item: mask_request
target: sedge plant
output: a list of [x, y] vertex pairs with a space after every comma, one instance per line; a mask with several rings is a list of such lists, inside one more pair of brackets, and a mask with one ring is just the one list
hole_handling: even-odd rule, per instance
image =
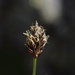
[[30, 26], [30, 30], [28, 30], [24, 33], [23, 34], [27, 36], [26, 40], [26, 44], [25, 45], [27, 48], [30, 54], [31, 53], [33, 56], [33, 70], [32, 75], [36, 75], [36, 71], [37, 59], [39, 55], [43, 52], [43, 49], [46, 44], [49, 37], [49, 35], [46, 35], [45, 29], [41, 26], [38, 26], [38, 22], [36, 21], [35, 25]]

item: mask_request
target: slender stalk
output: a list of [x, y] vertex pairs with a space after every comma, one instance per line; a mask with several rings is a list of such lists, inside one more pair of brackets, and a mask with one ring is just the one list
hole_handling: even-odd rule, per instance
[[36, 75], [36, 70], [37, 58], [33, 58], [33, 71], [32, 75]]

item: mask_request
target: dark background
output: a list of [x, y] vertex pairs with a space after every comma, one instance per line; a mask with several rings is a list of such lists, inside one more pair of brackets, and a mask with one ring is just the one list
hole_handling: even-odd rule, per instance
[[35, 9], [30, 6], [28, 0], [0, 0], [0, 75], [31, 75], [32, 73], [32, 55], [28, 53], [28, 52], [24, 44], [26, 37], [22, 34], [33, 24], [31, 23], [35, 23], [36, 19], [38, 21], [39, 25], [42, 25], [48, 31], [46, 31], [49, 36], [50, 34], [50, 38], [48, 39], [48, 43], [45, 48], [43, 52], [38, 59], [37, 68], [37, 75], [75, 75], [75, 1], [73, 0], [63, 0], [63, 8], [62, 15], [63, 15], [60, 21], [57, 21], [53, 23], [49, 24], [44, 22], [39, 14], [39, 12]]

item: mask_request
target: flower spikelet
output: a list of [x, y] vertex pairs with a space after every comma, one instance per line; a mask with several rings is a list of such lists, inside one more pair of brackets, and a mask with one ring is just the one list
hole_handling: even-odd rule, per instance
[[38, 22], [36, 21], [35, 25], [31, 26], [30, 25], [30, 30], [27, 30], [26, 33], [22, 33], [27, 36], [26, 40], [26, 44], [25, 45], [28, 49], [28, 51], [32, 54], [34, 58], [37, 58], [39, 54], [41, 54], [43, 50], [42, 50], [46, 44], [49, 37], [49, 35], [46, 35], [45, 30], [42, 26], [38, 26]]

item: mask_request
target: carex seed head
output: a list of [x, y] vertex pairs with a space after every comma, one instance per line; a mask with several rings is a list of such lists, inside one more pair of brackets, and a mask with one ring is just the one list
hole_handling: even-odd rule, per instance
[[41, 54], [43, 50], [42, 50], [46, 44], [49, 37], [49, 35], [46, 35], [45, 30], [42, 26], [38, 26], [38, 22], [36, 21], [35, 25], [30, 26], [30, 30], [27, 30], [26, 33], [22, 33], [27, 36], [26, 40], [26, 44], [25, 45], [28, 49], [28, 51], [32, 54], [34, 58], [37, 58], [39, 54]]

